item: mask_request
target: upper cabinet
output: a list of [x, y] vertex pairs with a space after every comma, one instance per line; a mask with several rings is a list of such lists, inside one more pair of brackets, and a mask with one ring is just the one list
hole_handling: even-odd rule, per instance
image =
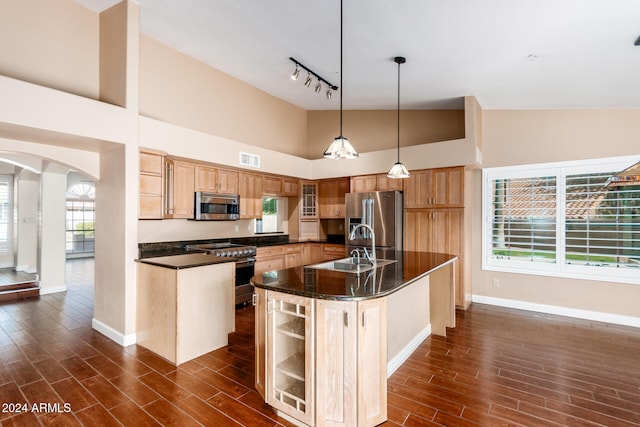
[[203, 165], [195, 165], [195, 191], [200, 191], [225, 194], [238, 194], [238, 172], [229, 170], [216, 168]]
[[243, 219], [260, 218], [262, 215], [262, 205], [263, 179], [262, 175], [252, 174], [240, 172], [238, 175], [238, 193], [240, 197], [240, 218]]
[[410, 177], [404, 180], [404, 204], [405, 208], [435, 208], [464, 207], [464, 167], [454, 167], [450, 168], [446, 168], [412, 171]]
[[283, 188], [282, 195], [284, 196], [293, 197], [297, 197], [299, 188], [298, 185], [298, 180], [294, 178], [283, 178]]
[[345, 218], [345, 193], [349, 193], [349, 178], [344, 178], [321, 180], [318, 185], [319, 205], [319, 214], [320, 218]]
[[283, 187], [283, 182], [282, 178], [278, 177], [264, 175], [263, 180], [263, 193], [269, 195], [277, 195], [275, 196], [281, 195], [283, 190], [282, 185]]
[[301, 181], [300, 204], [300, 219], [317, 219], [319, 214], [318, 211], [318, 183], [314, 181]]
[[374, 175], [364, 175], [351, 177], [350, 191], [354, 193], [362, 192], [381, 191], [390, 191], [394, 190], [401, 191], [403, 190], [403, 179], [389, 179], [386, 174], [376, 174]]
[[163, 219], [163, 188], [164, 166], [164, 153], [149, 151], [140, 151], [139, 163], [139, 219]]
[[164, 218], [185, 218], [189, 219], [194, 217], [194, 187], [195, 165], [188, 162], [166, 159], [165, 164], [166, 171], [165, 176], [166, 182], [165, 187], [166, 191], [165, 198], [165, 207]]

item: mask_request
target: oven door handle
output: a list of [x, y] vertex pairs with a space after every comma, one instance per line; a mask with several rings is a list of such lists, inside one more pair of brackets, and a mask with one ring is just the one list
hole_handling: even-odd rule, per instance
[[255, 258], [246, 258], [248, 259], [244, 259], [236, 261], [235, 260], [236, 266], [237, 267], [243, 267], [253, 265], [255, 264]]

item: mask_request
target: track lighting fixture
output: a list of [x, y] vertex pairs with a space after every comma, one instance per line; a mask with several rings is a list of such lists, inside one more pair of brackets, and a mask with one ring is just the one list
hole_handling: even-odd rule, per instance
[[326, 92], [326, 96], [327, 100], [330, 100], [332, 96], [332, 92], [338, 90], [338, 86], [334, 85], [292, 57], [288, 58], [295, 64], [295, 70], [292, 72], [291, 77], [293, 80], [297, 80], [299, 76], [301, 68], [308, 72], [308, 74], [304, 82], [305, 87], [310, 87], [314, 77], [317, 81], [316, 86], [315, 84], [314, 89], [315, 93], [322, 93], [322, 83], [326, 84], [328, 88]]

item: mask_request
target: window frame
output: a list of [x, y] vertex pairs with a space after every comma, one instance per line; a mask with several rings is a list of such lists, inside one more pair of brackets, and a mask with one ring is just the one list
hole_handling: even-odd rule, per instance
[[[499, 167], [482, 169], [482, 269], [486, 271], [495, 271], [578, 279], [617, 282], [621, 283], [640, 284], [640, 269], [566, 264], [566, 236], [565, 232], [566, 220], [566, 176], [574, 175], [622, 170], [640, 159], [638, 156], [620, 157], [578, 161]], [[493, 242], [492, 228], [493, 222], [493, 205], [492, 182], [497, 179], [541, 177], [542, 176], [556, 176], [556, 261], [552, 263], [533, 262], [492, 258]]]

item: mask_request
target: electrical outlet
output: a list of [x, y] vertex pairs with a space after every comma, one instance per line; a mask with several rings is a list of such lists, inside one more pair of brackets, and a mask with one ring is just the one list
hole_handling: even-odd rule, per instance
[[500, 285], [499, 280], [498, 278], [494, 278], [493, 281], [493, 286], [494, 288], [498, 288]]

